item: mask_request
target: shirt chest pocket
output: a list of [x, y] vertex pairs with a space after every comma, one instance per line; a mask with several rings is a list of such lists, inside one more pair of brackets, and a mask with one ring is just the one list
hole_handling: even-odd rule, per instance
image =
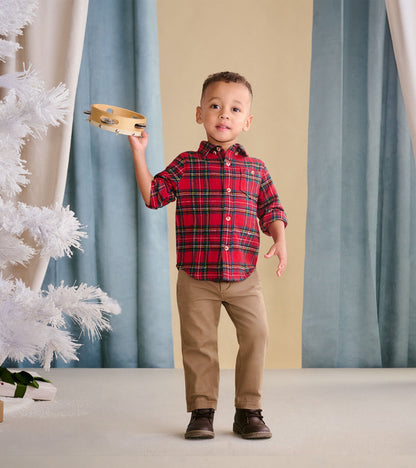
[[253, 169], [240, 169], [239, 186], [240, 191], [244, 193], [245, 195], [253, 201], [257, 201], [258, 196], [260, 188], [261, 180], [260, 172]]

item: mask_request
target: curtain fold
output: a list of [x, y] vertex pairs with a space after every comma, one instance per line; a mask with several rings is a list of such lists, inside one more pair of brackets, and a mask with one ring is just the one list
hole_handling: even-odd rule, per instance
[[416, 361], [415, 339], [416, 331], [415, 288], [416, 226], [415, 167], [405, 109], [399, 83], [384, 3], [368, 0], [351, 0], [347, 1], [315, 0], [312, 51], [308, 167], [308, 190], [303, 325], [303, 367], [411, 367]]
[[407, 113], [413, 146], [414, 155], [416, 160], [416, 3], [412, 0], [385, 0], [389, 24], [391, 32], [396, 61]]
[[[81, 60], [88, 6], [88, 0], [67, 0], [59, 2], [52, 2], [48, 0], [40, 0], [36, 16], [32, 24], [25, 28], [19, 40], [22, 47], [18, 52], [15, 59], [1, 66], [1, 72], [22, 71], [24, 66], [28, 67], [31, 64], [48, 89], [56, 86], [61, 82], [65, 83], [70, 95], [70, 104], [65, 125], [49, 128], [47, 133], [41, 140], [30, 139], [23, 149], [22, 157], [27, 163], [27, 167], [31, 174], [30, 183], [21, 193], [19, 200], [25, 203], [36, 206], [50, 206], [63, 201], [69, 156], [75, 96]], [[13, 275], [20, 278], [35, 291], [41, 287], [48, 264], [48, 259], [35, 256], [27, 267], [16, 267], [10, 270]]]
[[[137, 111], [147, 117], [150, 137], [147, 155], [150, 170], [155, 173], [164, 167], [160, 97], [156, 0], [126, 0], [122, 2], [107, 0], [90, 0], [84, 47], [76, 99], [70, 162], [65, 200], [75, 212], [81, 223], [87, 226], [88, 238], [83, 243], [84, 253], [76, 253], [73, 258], [50, 263], [45, 283], [74, 282], [98, 285], [121, 304], [122, 315], [112, 318], [113, 331], [103, 336], [101, 341], [93, 343], [81, 336], [80, 360], [74, 365], [82, 367], [173, 367], [168, 254], [167, 215], [164, 211], [151, 211], [145, 207], [137, 190], [131, 153], [127, 138], [91, 126], [83, 112], [95, 103], [114, 105]], [[63, 362], [57, 362], [55, 366], [64, 366]]]

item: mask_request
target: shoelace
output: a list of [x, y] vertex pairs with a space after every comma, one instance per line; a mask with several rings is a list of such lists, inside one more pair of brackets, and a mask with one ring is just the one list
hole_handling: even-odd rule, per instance
[[248, 421], [251, 418], [256, 418], [260, 419], [260, 421], [264, 422], [263, 419], [263, 417], [261, 413], [262, 410], [246, 410], [246, 417]]
[[213, 418], [215, 411], [214, 409], [196, 409], [198, 410], [194, 410], [192, 414], [194, 420], [202, 418], [206, 418], [210, 420]]

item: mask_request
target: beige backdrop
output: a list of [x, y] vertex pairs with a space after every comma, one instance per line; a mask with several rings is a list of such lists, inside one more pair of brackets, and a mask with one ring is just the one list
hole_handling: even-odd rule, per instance
[[[253, 108], [254, 120], [250, 131], [240, 139], [251, 156], [262, 158], [268, 167], [288, 216], [287, 240], [289, 259], [287, 271], [279, 280], [275, 274], [277, 259], [265, 260], [263, 256], [271, 244], [270, 239], [263, 235], [258, 267], [262, 278], [270, 325], [270, 342], [266, 364], [267, 368], [297, 368], [301, 366], [301, 323], [303, 296], [304, 243], [307, 195], [307, 140], [312, 19], [313, 0], [177, 0], [157, 0], [158, 11], [161, 81], [163, 128], [166, 164], [182, 151], [196, 149], [201, 139], [205, 138], [203, 128], [195, 123], [195, 109], [198, 104], [202, 82], [211, 73], [227, 70], [236, 71], [246, 76], [253, 86], [254, 95]], [[176, 276], [175, 259], [174, 206], [168, 207], [174, 339], [175, 347], [175, 366], [181, 367], [179, 329], [175, 294]], [[237, 346], [233, 326], [224, 309], [219, 334], [220, 362], [222, 368], [233, 368]]]

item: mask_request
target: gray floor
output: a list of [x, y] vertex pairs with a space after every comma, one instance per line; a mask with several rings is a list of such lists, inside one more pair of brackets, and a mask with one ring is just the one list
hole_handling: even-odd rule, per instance
[[185, 412], [182, 371], [154, 369], [57, 369], [47, 375], [58, 389], [57, 400], [50, 402], [35, 402], [19, 410], [6, 410], [4, 422], [0, 424], [0, 444], [1, 466], [64, 467], [210, 467], [395, 467], [416, 467], [416, 369], [329, 369], [269, 370], [265, 372], [264, 393], [264, 416], [273, 433], [272, 440], [244, 441], [232, 433], [233, 405], [233, 371], [222, 371], [219, 407], [215, 417], [215, 440], [187, 441], [182, 436], [190, 416]]

